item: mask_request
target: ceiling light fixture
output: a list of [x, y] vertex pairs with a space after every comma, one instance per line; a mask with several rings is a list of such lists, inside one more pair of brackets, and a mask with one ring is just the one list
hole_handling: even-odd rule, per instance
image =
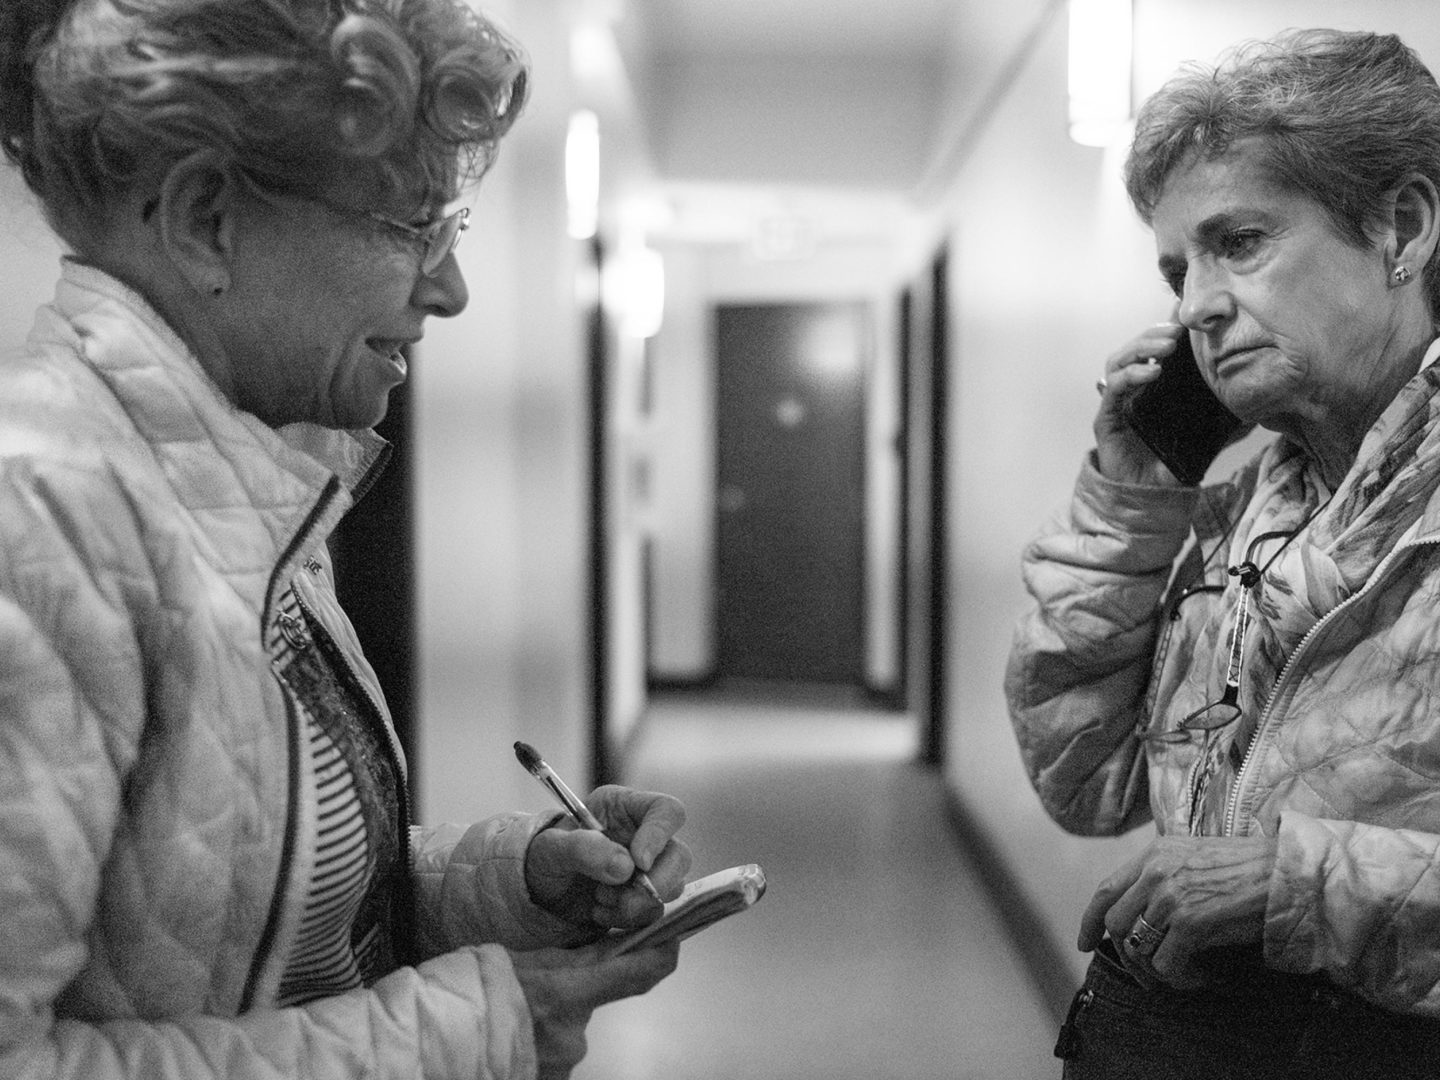
[[1133, 0], [1069, 0], [1068, 84], [1070, 138], [1083, 145], [1102, 147], [1122, 144], [1128, 140], [1132, 125], [1133, 37]]

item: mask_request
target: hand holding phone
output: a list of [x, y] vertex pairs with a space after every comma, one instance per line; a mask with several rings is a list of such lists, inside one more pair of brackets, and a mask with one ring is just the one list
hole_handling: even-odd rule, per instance
[[1123, 401], [1120, 408], [1128, 425], [1182, 484], [1197, 485], [1214, 459], [1247, 425], [1232, 413], [1215, 396], [1198, 369], [1188, 333], [1179, 334], [1174, 352], [1162, 359], [1160, 376], [1136, 390]]

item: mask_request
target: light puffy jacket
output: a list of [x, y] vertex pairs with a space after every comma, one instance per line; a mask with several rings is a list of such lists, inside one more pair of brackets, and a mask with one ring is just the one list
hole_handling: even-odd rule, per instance
[[411, 830], [416, 966], [400, 968], [367, 988], [287, 1009], [272, 1006], [302, 910], [316, 843], [314, 783], [300, 703], [276, 674], [262, 642], [286, 583], [336, 642], [389, 730], [383, 696], [334, 595], [325, 538], [380, 463], [381, 440], [298, 425], [278, 433], [228, 404], [175, 335], [137, 295], [99, 271], [67, 261], [53, 304], [41, 309], [25, 349], [0, 361], [0, 1075], [10, 1080], [427, 1078], [501, 1080], [534, 1076], [535, 1052], [530, 1016], [506, 950], [553, 943], [565, 927], [530, 904], [523, 883], [523, 852], [544, 818], [505, 814], [475, 826]]
[[[1376, 424], [1334, 500], [1355, 509], [1406, 506], [1407, 522], [1376, 551], [1344, 600], [1321, 616], [1288, 656], [1275, 682], [1255, 691], [1266, 704], [1230, 797], [1224, 832], [1278, 837], [1278, 859], [1269, 890], [1263, 947], [1266, 965], [1290, 973], [1318, 972], [1389, 1010], [1440, 1017], [1440, 493], [1440, 378], [1433, 369], [1416, 377]], [[1125, 485], [1108, 481], [1086, 460], [1067, 515], [1049, 525], [1024, 553], [1025, 581], [1038, 604], [1017, 627], [1005, 689], [1024, 762], [1049, 814], [1069, 831], [1111, 836], [1152, 821], [1161, 833], [1185, 833], [1201, 747], [1199, 740], [1159, 743], [1136, 734], [1176, 728], [1179, 719], [1215, 698], [1224, 636], [1238, 586], [1185, 599], [1173, 621], [1164, 613], [1167, 592], [1186, 582], [1199, 553], [1222, 541], [1230, 525], [1273, 509], [1265, 480], [1299, 456], [1299, 447], [1279, 438], [1227, 482], [1203, 490]], [[1217, 566], [1239, 563], [1248, 537], [1236, 533]], [[1295, 540], [1295, 562], [1308, 558], [1309, 531]], [[1265, 588], [1304, 589], [1304, 580], [1288, 580]], [[1283, 579], [1291, 562], [1281, 560], [1272, 573]]]

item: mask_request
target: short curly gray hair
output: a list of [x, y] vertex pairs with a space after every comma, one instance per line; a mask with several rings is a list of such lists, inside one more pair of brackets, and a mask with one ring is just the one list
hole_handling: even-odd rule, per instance
[[[1274, 184], [1311, 198], [1322, 208], [1343, 237], [1367, 247], [1388, 206], [1387, 198], [1408, 175], [1421, 174], [1440, 187], [1440, 85], [1414, 52], [1394, 35], [1314, 29], [1289, 31], [1270, 40], [1239, 45], [1214, 66], [1189, 65], [1143, 104], [1125, 169], [1126, 190], [1140, 216], [1148, 225], [1170, 174], [1196, 153], [1208, 158], [1223, 155], [1237, 140], [1258, 137], [1259, 165]], [[1432, 314], [1440, 311], [1440, 253], [1424, 268], [1424, 283]]]
[[484, 173], [527, 96], [527, 67], [519, 46], [462, 0], [5, 0], [0, 16], [0, 143], [40, 199], [53, 226], [67, 240], [83, 234], [117, 195], [164, 175], [176, 162], [205, 149], [269, 187], [304, 193], [338, 170], [365, 170], [386, 195], [418, 206], [447, 201]]

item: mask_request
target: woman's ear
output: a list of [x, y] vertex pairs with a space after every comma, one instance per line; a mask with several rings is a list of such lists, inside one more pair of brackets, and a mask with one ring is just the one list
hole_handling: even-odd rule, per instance
[[1395, 191], [1392, 222], [1393, 254], [1391, 268], [1404, 267], [1417, 276], [1428, 264], [1440, 240], [1440, 193], [1430, 178], [1417, 174], [1408, 178]]
[[219, 296], [230, 287], [240, 190], [237, 174], [207, 150], [178, 161], [165, 176], [150, 209], [151, 223], [158, 227], [161, 249], [180, 277], [196, 292], [210, 296]]

